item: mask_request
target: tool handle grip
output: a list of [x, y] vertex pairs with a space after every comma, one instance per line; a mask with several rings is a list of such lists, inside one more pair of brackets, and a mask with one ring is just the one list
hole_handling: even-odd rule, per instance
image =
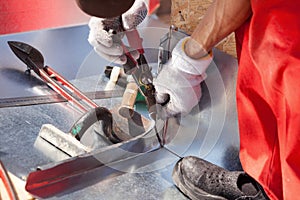
[[121, 105], [119, 108], [119, 114], [124, 117], [126, 118], [130, 118], [133, 116], [134, 112], [134, 106], [136, 99], [138, 91], [138, 85], [133, 81], [129, 81], [131, 82], [128, 82], [125, 90], [123, 96], [122, 100]]
[[[144, 54], [144, 50], [142, 44], [143, 40], [140, 36], [137, 30], [131, 30], [129, 31], [125, 31], [126, 36], [130, 47], [131, 47], [137, 50], [140, 54]], [[137, 64], [136, 60], [133, 58], [128, 50], [125, 46], [124, 43], [122, 46], [126, 56], [127, 60], [126, 64], [124, 64], [124, 70], [126, 74], [131, 74], [136, 66]]]
[[142, 44], [143, 40], [140, 36], [137, 30], [133, 29], [135, 30], [130, 30], [125, 32], [128, 42], [130, 46], [131, 47], [137, 50], [140, 54], [144, 54], [144, 50]]
[[132, 74], [137, 65], [137, 63], [131, 55], [125, 46], [123, 44], [123, 50], [125, 51], [125, 55], [127, 59], [127, 62], [123, 65], [124, 71], [125, 73], [129, 75]]
[[[40, 70], [41, 75], [44, 80], [49, 84], [50, 84], [51, 88], [60, 94], [68, 100], [74, 103], [82, 110], [85, 112], [91, 108], [95, 108], [99, 106], [84, 94], [77, 88], [63, 77], [59, 74], [52, 68], [48, 66], [45, 66], [44, 68]], [[87, 104], [88, 108], [87, 108], [80, 102], [66, 91], [71, 90], [77, 97]], [[60, 85], [56, 82], [60, 82]]]

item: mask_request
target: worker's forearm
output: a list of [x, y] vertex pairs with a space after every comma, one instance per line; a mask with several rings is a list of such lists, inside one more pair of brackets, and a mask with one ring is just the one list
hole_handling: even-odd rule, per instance
[[218, 43], [227, 36], [234, 31], [246, 21], [251, 14], [251, 9], [250, 0], [215, 0], [209, 8], [203, 18], [198, 25], [191, 36], [193, 40], [189, 40], [185, 45], [185, 51], [188, 56], [195, 59], [203, 57], [209, 51]]

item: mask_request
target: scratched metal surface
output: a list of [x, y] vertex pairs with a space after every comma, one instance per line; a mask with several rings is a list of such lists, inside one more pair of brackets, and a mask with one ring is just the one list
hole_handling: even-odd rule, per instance
[[[231, 170], [240, 169], [238, 154], [239, 143], [235, 105], [235, 82], [237, 66], [236, 60], [220, 51], [214, 50], [214, 64], [208, 69], [208, 77], [203, 85], [203, 96], [200, 103], [189, 116], [180, 119], [179, 123], [171, 119], [168, 129], [168, 143], [167, 147], [181, 156], [196, 155]], [[6, 44], [7, 40], [20, 40], [36, 46], [44, 54], [45, 62], [84, 91], [94, 91], [100, 89], [105, 81], [101, 77], [103, 66], [111, 64], [103, 60], [93, 52], [86, 40], [88, 30], [86, 26], [79, 26], [67, 28], [0, 36], [0, 85], [0, 98], [26, 96], [52, 93], [35, 75], [31, 76], [24, 75], [25, 66], [13, 55]], [[76, 190], [67, 192], [50, 199], [175, 199], [187, 199], [175, 187], [171, 179], [172, 168], [179, 158], [164, 149], [160, 149], [153, 152], [122, 162], [116, 163], [117, 168], [121, 173], [112, 174], [107, 178], [101, 180], [101, 173], [92, 184]], [[66, 132], [80, 115], [73, 110], [66, 102], [57, 104], [41, 105], [23, 107], [5, 108], [0, 109], [0, 158], [11, 172], [20, 177], [24, 177], [38, 166], [53, 162], [37, 150], [33, 148], [33, 144], [42, 124], [50, 123]], [[159, 38], [169, 30], [165, 28], [145, 28], [140, 31], [144, 40], [144, 46], [148, 48], [146, 56], [154, 64], [157, 57], [155, 49], [159, 42]], [[99, 105], [110, 106], [121, 99], [108, 99], [96, 101]], [[152, 22], [147, 22], [144, 26], [149, 27]]]

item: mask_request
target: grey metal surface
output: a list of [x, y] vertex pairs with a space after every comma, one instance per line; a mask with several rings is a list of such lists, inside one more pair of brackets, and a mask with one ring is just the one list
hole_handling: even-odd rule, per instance
[[[196, 107], [190, 115], [181, 119], [179, 126], [175, 120], [169, 121], [168, 136], [169, 143], [166, 147], [182, 156], [189, 155], [196, 155], [231, 170], [240, 169], [238, 154], [239, 143], [235, 103], [235, 85], [237, 62], [230, 56], [216, 50], [214, 50], [214, 60], [216, 65], [212, 65], [208, 71], [208, 77], [203, 85], [203, 96], [198, 108]], [[103, 60], [92, 51], [86, 40], [88, 30], [86, 26], [79, 26], [63, 29], [49, 30], [4, 36], [0, 36], [0, 85], [0, 98], [36, 95], [53, 93], [37, 78], [23, 75], [25, 67], [10, 51], [6, 44], [7, 40], [20, 40], [38, 47], [45, 57], [45, 62], [68, 79], [76, 79], [73, 83], [80, 89], [84, 91], [93, 91], [100, 90], [103, 86], [100, 76], [103, 72], [103, 66], [110, 64]], [[50, 199], [187, 199], [174, 187], [171, 177], [172, 168], [179, 158], [164, 149], [160, 149], [153, 152], [141, 155], [123, 162], [116, 163], [118, 174], [114, 170], [101, 180], [102, 175], [99, 170], [99, 177], [95, 177], [95, 181], [83, 188], [80, 188]], [[32, 146], [42, 124], [51, 123], [61, 130], [66, 132], [80, 115], [76, 112], [66, 103], [58, 104], [49, 104], [24, 107], [0, 108], [0, 158], [10, 171], [20, 177], [26, 176], [29, 172], [38, 166], [53, 163]], [[155, 67], [154, 62], [157, 58], [155, 49], [158, 45], [160, 37], [167, 32], [168, 28], [149, 28], [140, 31], [144, 41], [144, 45], [147, 49], [146, 55]], [[96, 102], [102, 106], [112, 107], [119, 99], [107, 99]]]
[[[41, 31], [7, 35], [0, 37], [1, 55], [0, 68], [1, 72], [0, 79], [0, 84], [7, 87], [1, 87], [0, 92], [3, 97], [16, 97], [22, 95], [26, 95], [28, 96], [35, 93], [33, 86], [40, 86], [44, 84], [39, 79], [35, 79], [35, 77], [29, 77], [23, 76], [25, 67], [23, 63], [14, 56], [7, 45], [7, 41], [13, 40], [27, 42], [34, 46], [38, 46], [43, 54], [46, 55], [45, 62], [51, 66], [53, 65], [62, 75], [69, 79], [75, 78], [76, 69], [80, 65], [83, 58], [91, 49], [87, 43], [83, 42], [87, 31], [84, 27], [73, 27], [73, 28], [45, 30]], [[74, 43], [79, 40], [82, 44], [82, 48], [75, 48]], [[70, 37], [71, 33], [73, 37]]]

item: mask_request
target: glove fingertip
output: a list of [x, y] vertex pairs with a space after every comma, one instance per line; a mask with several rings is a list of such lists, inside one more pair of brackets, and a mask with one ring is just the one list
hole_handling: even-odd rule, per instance
[[124, 55], [123, 55], [119, 57], [119, 63], [117, 64], [124, 65], [125, 65], [127, 61], [127, 57]]
[[136, 60], [140, 57], [140, 53], [136, 50], [130, 52], [133, 58]]
[[166, 104], [169, 100], [170, 98], [168, 94], [164, 93], [156, 93], [155, 98], [157, 103], [162, 104]]
[[96, 47], [98, 44], [96, 40], [93, 38], [95, 37], [93, 37], [90, 35], [89, 34], [87, 41], [88, 39], [89, 44], [93, 46], [94, 47]]
[[168, 105], [165, 110], [165, 116], [166, 118], [173, 117], [179, 114], [177, 113], [179, 112], [177, 112], [171, 108], [169, 107], [172, 107]]
[[156, 102], [160, 104], [161, 103], [164, 101], [164, 98], [162, 94], [156, 94], [155, 96]]

